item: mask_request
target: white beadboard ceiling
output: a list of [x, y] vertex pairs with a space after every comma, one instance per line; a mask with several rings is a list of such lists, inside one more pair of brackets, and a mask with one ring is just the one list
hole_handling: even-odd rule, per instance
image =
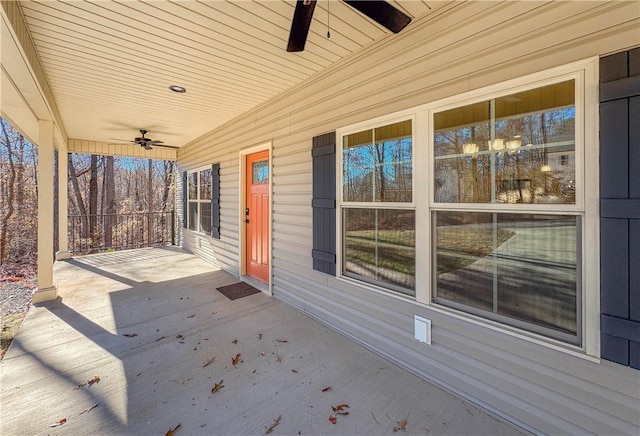
[[[181, 146], [294, 86], [345, 57], [393, 34], [340, 1], [320, 0], [317, 4], [305, 51], [301, 53], [287, 53], [286, 48], [295, 1], [165, 1], [75, 1], [28, 0], [19, 3], [69, 138], [113, 142], [112, 138], [133, 139], [141, 128], [149, 130], [148, 137], [173, 145]], [[414, 19], [429, 12], [435, 1], [397, 0], [391, 3]], [[169, 85], [179, 85], [188, 89], [185, 94], [169, 92]], [[327, 39], [327, 19], [331, 36]]]

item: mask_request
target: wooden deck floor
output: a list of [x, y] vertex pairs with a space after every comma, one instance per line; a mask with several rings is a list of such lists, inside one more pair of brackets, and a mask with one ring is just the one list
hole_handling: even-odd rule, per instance
[[[62, 299], [33, 307], [0, 366], [0, 435], [48, 434], [118, 434], [161, 435], [179, 425], [175, 435], [262, 435], [279, 419], [271, 434], [304, 435], [390, 435], [403, 423], [407, 424], [397, 434], [487, 434], [495, 435], [520, 434], [520, 430], [497, 419], [478, 408], [413, 375], [319, 323], [262, 293], [231, 301], [215, 290], [238, 279], [177, 248], [135, 250], [76, 258], [56, 264], [55, 275]], [[346, 404], [340, 415], [331, 408]], [[63, 419], [67, 422], [56, 427], [49, 427]], [[223, 386], [216, 392], [211, 392], [215, 385]], [[98, 376], [99, 383], [87, 383]]]

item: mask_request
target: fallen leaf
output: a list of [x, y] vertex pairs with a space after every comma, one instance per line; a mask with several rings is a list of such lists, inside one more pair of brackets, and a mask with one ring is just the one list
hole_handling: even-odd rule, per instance
[[48, 426], [50, 427], [50, 428], [59, 426], [64, 424], [68, 421], [67, 420], [66, 418], [61, 418], [59, 421]]
[[125, 337], [130, 338], [138, 336], [138, 334], [136, 333], [127, 333], [122, 335]]
[[215, 357], [213, 357], [209, 359], [203, 364], [203, 367], [206, 367], [210, 365], [210, 364], [214, 362]]
[[278, 353], [276, 351], [276, 363], [281, 363], [282, 361]]
[[218, 392], [223, 386], [224, 388], [223, 381], [222, 379], [219, 383], [215, 383], [214, 387], [212, 388], [211, 392], [214, 393]]
[[332, 387], [327, 387], [323, 389], [322, 388], [322, 392], [327, 392], [332, 390]]
[[187, 319], [193, 318], [197, 315], [193, 314], [188, 316], [187, 315]]
[[332, 406], [333, 411], [335, 412], [339, 411], [343, 411], [345, 408], [349, 408], [349, 405], [347, 404], [340, 404], [336, 406]]
[[100, 382], [100, 377], [96, 375], [91, 379], [87, 381], [87, 383], [89, 386], [93, 386], [92, 385]]
[[261, 333], [258, 334], [258, 339], [261, 340], [263, 336], [263, 334]]
[[180, 422], [177, 426], [172, 429], [171, 429], [164, 435], [167, 436], [173, 436], [174, 434], [181, 425], [181, 423]]
[[291, 372], [296, 373], [298, 373], [298, 371], [294, 369], [291, 369]]
[[266, 354], [266, 352], [260, 352], [261, 357], [262, 356], [265, 356]]
[[239, 352], [232, 360], [233, 367], [234, 366], [238, 365], [238, 364], [243, 362], [243, 360], [241, 360], [241, 355]]
[[87, 409], [86, 409], [80, 413], [79, 414], [78, 416], [83, 415], [81, 414], [87, 413], [96, 408], [97, 406], [98, 408], [99, 403], [96, 404], [91, 407]]
[[237, 339], [233, 339], [232, 342], [233, 344], [237, 344], [238, 342], [238, 340]]
[[399, 430], [405, 431], [408, 423], [408, 417], [403, 420], [404, 421], [398, 422], [397, 423], [398, 425], [393, 428], [393, 431], [396, 432], [401, 431]]
[[270, 428], [269, 426], [265, 432], [265, 434], [270, 434], [274, 429], [280, 422], [281, 418], [281, 416], [278, 416], [271, 425]]
[[330, 416], [329, 419], [330, 422], [335, 425], [337, 421], [337, 418], [334, 416]]
[[183, 338], [183, 335], [182, 334], [178, 334], [177, 333], [176, 338], [181, 339]]
[[215, 311], [211, 313], [212, 315], [216, 315], [218, 312], [219, 311]]
[[290, 341], [286, 340], [277, 339], [276, 342], [282, 343], [286, 343]]

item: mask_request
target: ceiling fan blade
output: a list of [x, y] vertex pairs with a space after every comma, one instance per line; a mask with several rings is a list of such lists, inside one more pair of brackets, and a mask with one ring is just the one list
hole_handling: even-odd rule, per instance
[[146, 150], [150, 150], [153, 148], [148, 144], [146, 142], [143, 146], [142, 144], [143, 148], [145, 148]]
[[299, 52], [304, 50], [305, 45], [317, 0], [297, 0], [291, 26], [287, 48], [287, 52]]
[[362, 13], [394, 33], [398, 33], [406, 27], [411, 22], [411, 18], [390, 4], [385, 1], [362, 1], [344, 0], [345, 3]]
[[154, 144], [154, 147], [160, 147], [174, 149], [178, 149], [179, 147], [177, 146], [169, 145], [163, 144], [165, 145], [159, 144]]
[[151, 140], [149, 141], [145, 141], [149, 144], [155, 145], [158, 144], [162, 144], [165, 142], [158, 140]]

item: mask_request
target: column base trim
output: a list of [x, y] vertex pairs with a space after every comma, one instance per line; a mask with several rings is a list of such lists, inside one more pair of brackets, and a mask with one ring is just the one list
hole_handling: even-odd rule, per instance
[[36, 290], [32, 297], [32, 303], [35, 304], [55, 300], [57, 299], [58, 295], [57, 287], [54, 284], [54, 286], [46, 288]]
[[55, 254], [55, 258], [57, 261], [66, 260], [70, 259], [71, 257], [70, 252], [68, 251], [57, 251]]

